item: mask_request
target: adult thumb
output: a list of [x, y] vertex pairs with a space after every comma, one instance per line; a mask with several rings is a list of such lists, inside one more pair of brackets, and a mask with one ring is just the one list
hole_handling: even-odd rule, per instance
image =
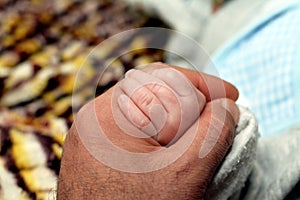
[[227, 151], [233, 143], [235, 128], [239, 118], [239, 110], [234, 101], [229, 99], [217, 99], [208, 103], [199, 120], [199, 130], [198, 134], [201, 139], [201, 143], [199, 153], [199, 158], [211, 157], [214, 162], [218, 161], [224, 157]]
[[233, 100], [225, 98], [217, 99], [207, 103], [202, 113], [198, 120], [198, 125], [197, 131], [192, 144], [189, 149], [187, 157], [197, 159], [197, 167], [201, 172], [201, 176], [207, 184], [209, 182], [231, 146], [235, 135], [235, 128], [237, 124], [239, 117], [239, 110], [237, 106]]

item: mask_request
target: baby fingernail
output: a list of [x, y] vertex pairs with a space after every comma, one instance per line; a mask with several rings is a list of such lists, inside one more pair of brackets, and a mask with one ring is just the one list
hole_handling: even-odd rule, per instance
[[127, 96], [123, 94], [120, 95], [118, 101], [119, 99], [119, 103], [123, 104], [127, 102]]
[[135, 71], [135, 69], [132, 69], [128, 70], [125, 74], [125, 78], [126, 78]]

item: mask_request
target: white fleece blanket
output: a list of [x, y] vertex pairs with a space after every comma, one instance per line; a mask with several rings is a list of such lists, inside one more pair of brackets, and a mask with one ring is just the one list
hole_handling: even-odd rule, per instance
[[[250, 177], [250, 183], [251, 183], [247, 189], [247, 195], [243, 198], [247, 200], [258, 199], [274, 200], [279, 199], [300, 199], [300, 192], [299, 188], [300, 178], [300, 126], [298, 125], [278, 135], [267, 136], [261, 137], [258, 143], [257, 156], [255, 163], [254, 169]], [[289, 194], [293, 189], [293, 195]]]
[[248, 110], [240, 106], [240, 117], [238, 125], [236, 130], [236, 134], [233, 145], [230, 151], [225, 158], [220, 168], [214, 178], [212, 182], [207, 191], [206, 199], [214, 200], [217, 199], [226, 199], [238, 196], [252, 170], [254, 166], [256, 153], [259, 134], [258, 133], [258, 128], [256, 120], [252, 113]]
[[[278, 135], [259, 137], [256, 120], [249, 110], [240, 107], [240, 118], [236, 132], [234, 143], [231, 149], [208, 189], [206, 199], [212, 200], [235, 199], [254, 200], [252, 199], [275, 200], [280, 200], [285, 198], [290, 199], [299, 199], [299, 193], [295, 187], [300, 180], [300, 126], [294, 127]], [[293, 189], [297, 194], [288, 196]]]

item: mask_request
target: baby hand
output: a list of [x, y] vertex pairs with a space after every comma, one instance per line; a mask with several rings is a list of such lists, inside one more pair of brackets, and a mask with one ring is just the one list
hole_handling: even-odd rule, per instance
[[162, 68], [147, 72], [139, 70], [131, 70], [127, 72], [124, 79], [118, 84], [123, 93], [118, 98], [118, 104], [122, 112], [128, 121], [144, 133], [146, 137], [153, 137], [162, 145], [170, 145], [177, 141], [183, 134], [198, 118], [205, 105], [206, 101], [205, 96], [198, 90], [191, 83], [182, 73], [172, 68]]

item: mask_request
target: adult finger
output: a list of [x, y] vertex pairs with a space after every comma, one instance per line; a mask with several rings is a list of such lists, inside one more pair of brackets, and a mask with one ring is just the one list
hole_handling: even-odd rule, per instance
[[239, 118], [239, 110], [234, 101], [230, 99], [217, 99], [207, 103], [199, 119], [173, 146], [173, 148], [178, 149], [185, 145], [189, 144], [189, 146], [182, 158], [180, 163], [189, 163], [190, 173], [194, 173], [193, 175], [195, 184], [200, 184], [204, 189], [209, 184], [212, 178], [233, 142], [235, 132], [235, 128]]
[[144, 69], [147, 71], [151, 71], [158, 68], [170, 67], [175, 69], [179, 71], [185, 75], [198, 90], [199, 90], [205, 95], [207, 102], [220, 98], [227, 98], [231, 99], [235, 101], [237, 100], [239, 95], [238, 91], [235, 86], [234, 86], [230, 83], [217, 77], [200, 72], [175, 66], [172, 66], [164, 63], [156, 62], [158, 63], [153, 63], [149, 65], [148, 69]]
[[201, 141], [201, 146], [199, 152], [199, 157], [201, 158], [210, 157], [214, 159], [220, 158], [222, 159], [233, 142], [235, 129], [239, 118], [239, 110], [233, 100], [229, 99], [217, 99], [208, 103], [201, 116], [200, 115], [199, 123], [200, 131], [202, 131], [198, 133]]
[[196, 124], [197, 128], [189, 129], [184, 136], [177, 141], [174, 145], [178, 145], [179, 147], [186, 143], [193, 137], [192, 143], [189, 148], [186, 155], [185, 154], [186, 159], [190, 160], [192, 159], [199, 164], [195, 164], [200, 168], [201, 173], [207, 175], [206, 179], [209, 180], [213, 175], [215, 171], [225, 156], [228, 150], [231, 146], [233, 142], [235, 130], [239, 117], [239, 110], [234, 101], [230, 99], [217, 99], [210, 102], [206, 105], [203, 111]]

